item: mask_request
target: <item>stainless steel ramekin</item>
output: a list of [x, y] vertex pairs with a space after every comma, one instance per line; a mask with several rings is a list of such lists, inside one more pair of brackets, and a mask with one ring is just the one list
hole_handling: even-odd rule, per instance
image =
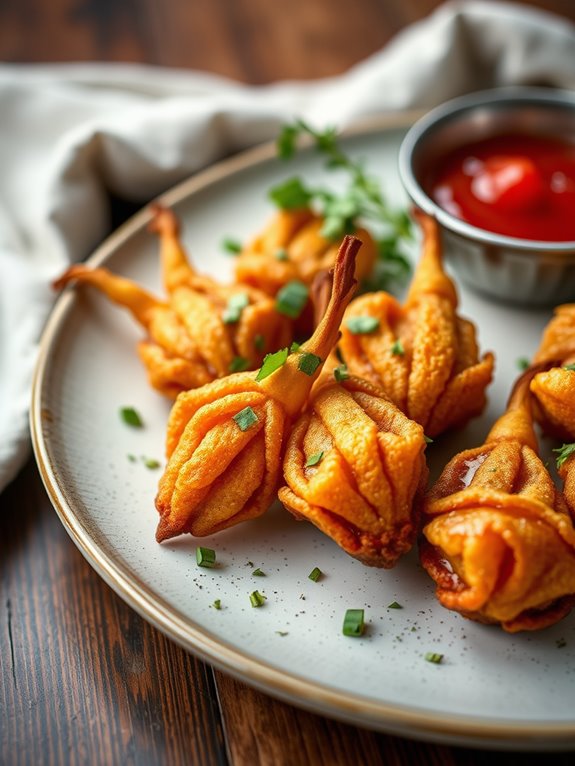
[[399, 169], [402, 182], [415, 205], [436, 218], [440, 225], [445, 255], [462, 281], [479, 292], [507, 302], [536, 305], [556, 304], [575, 300], [575, 242], [545, 242], [519, 239], [490, 232], [471, 225], [455, 217], [437, 205], [426, 193], [420, 181], [437, 158], [465, 144], [501, 134], [522, 133], [559, 137], [575, 143], [575, 92], [526, 87], [516, 87], [477, 92], [445, 103], [425, 115], [408, 131], [400, 150]]

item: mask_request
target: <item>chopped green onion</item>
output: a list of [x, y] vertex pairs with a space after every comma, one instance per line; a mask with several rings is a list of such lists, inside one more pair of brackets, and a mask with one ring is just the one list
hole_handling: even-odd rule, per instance
[[286, 631], [275, 631], [276, 634], [283, 637], [288, 635], [288, 632]]
[[571, 364], [569, 364], [564, 366], [563, 369], [571, 371], [575, 371], [575, 363]]
[[308, 576], [308, 578], [314, 582], [317, 582], [322, 575], [321, 571], [318, 567], [314, 567], [313, 569]]
[[433, 439], [429, 437], [424, 434], [424, 441], [428, 444], [434, 443], [432, 442], [434, 441]]
[[249, 360], [243, 357], [239, 356], [235, 356], [229, 366], [229, 372], [232, 373], [244, 371], [248, 368], [250, 364]]
[[235, 415], [232, 417], [237, 424], [241, 431], [246, 431], [253, 425], [258, 422], [258, 418], [256, 414], [250, 406], [247, 406]]
[[276, 311], [293, 319], [297, 319], [302, 312], [307, 302], [309, 293], [308, 287], [302, 282], [295, 280], [289, 282], [278, 291], [276, 298]]
[[274, 253], [274, 258], [279, 261], [287, 261], [289, 258], [287, 250], [284, 248], [278, 248]]
[[349, 374], [347, 365], [343, 364], [333, 369], [333, 374], [336, 382], [341, 383], [349, 378]]
[[305, 188], [301, 181], [298, 177], [293, 177], [269, 190], [269, 198], [281, 209], [295, 209], [308, 207], [313, 195], [309, 190]]
[[262, 351], [265, 347], [265, 338], [263, 335], [259, 334], [255, 336], [254, 341], [254, 346], [257, 351]]
[[253, 576], [256, 576], [261, 577], [266, 576], [264, 572], [259, 568], [256, 568], [252, 573]]
[[311, 467], [316, 465], [320, 463], [324, 456], [324, 451], [320, 451], [309, 456], [305, 464], [305, 467]]
[[389, 604], [387, 608], [390, 609], [401, 609], [404, 607], [396, 601], [393, 601], [393, 602]]
[[211, 606], [217, 610], [221, 610], [221, 601], [220, 599], [216, 599]]
[[288, 349], [284, 348], [276, 352], [268, 354], [265, 356], [261, 367], [255, 379], [257, 381], [261, 381], [270, 375], [282, 366], [284, 365], [288, 357]]
[[259, 592], [258, 590], [254, 590], [249, 596], [252, 607], [261, 607], [264, 603], [267, 597]]
[[290, 353], [296, 353], [301, 348], [301, 344], [295, 341], [293, 341], [289, 349]]
[[405, 352], [401, 339], [397, 339], [392, 345], [390, 350], [393, 355], [404, 356]]
[[237, 323], [241, 316], [242, 311], [249, 305], [249, 295], [244, 292], [236, 293], [229, 298], [227, 305], [222, 315], [222, 319], [224, 323], [229, 324]]
[[518, 369], [522, 371], [524, 371], [528, 369], [530, 365], [530, 361], [529, 359], [525, 357], [521, 357], [516, 360], [516, 364]]
[[215, 550], [199, 546], [196, 549], [196, 560], [198, 566], [208, 568], [212, 568], [216, 566], [216, 555]]
[[350, 332], [355, 335], [362, 334], [368, 334], [373, 332], [378, 329], [380, 323], [378, 318], [367, 315], [359, 316], [349, 317], [346, 322], [346, 325]]
[[346, 636], [350, 636], [357, 637], [363, 634], [365, 625], [364, 622], [364, 609], [348, 609], [345, 614], [343, 625], [343, 634]]
[[322, 363], [322, 358], [312, 353], [302, 353], [298, 363], [298, 369], [309, 376], [313, 376], [317, 369]]
[[144, 457], [142, 459], [146, 468], [152, 470], [156, 469], [160, 467], [160, 463], [157, 459]]
[[432, 652], [427, 652], [424, 657], [426, 661], [431, 663], [438, 664], [442, 663], [444, 655], [440, 653]]
[[575, 453], [575, 443], [570, 444], [564, 444], [559, 448], [553, 449], [553, 452], [559, 453], [556, 459], [557, 468], [560, 469], [570, 456]]
[[144, 424], [142, 419], [138, 412], [132, 407], [124, 407], [120, 409], [120, 413], [121, 417], [126, 424], [132, 427], [141, 428]]
[[224, 250], [230, 254], [235, 255], [241, 252], [242, 248], [242, 244], [238, 241], [232, 238], [225, 238], [222, 242], [222, 246]]

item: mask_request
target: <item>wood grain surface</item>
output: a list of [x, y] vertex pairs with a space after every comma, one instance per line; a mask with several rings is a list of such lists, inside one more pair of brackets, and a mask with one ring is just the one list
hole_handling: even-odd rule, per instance
[[[0, 671], [0, 765], [25, 764], [159, 764], [199, 766], [297, 765], [434, 766], [574, 764], [574, 754], [543, 755], [490, 752], [420, 743], [350, 726], [288, 706], [212, 669], [170, 642], [126, 606], [87, 564], [67, 536], [49, 502], [33, 460], [0, 497]], [[293, 78], [309, 79], [337, 74], [384, 46], [403, 26], [422, 18], [441, 3], [435, 0], [255, 0], [0, 0], [0, 59], [5, 62], [124, 61], [211, 71], [253, 84]], [[574, 0], [542, 0], [525, 4], [557, 12], [575, 21]], [[116, 221], [130, 209], [116, 204]]]

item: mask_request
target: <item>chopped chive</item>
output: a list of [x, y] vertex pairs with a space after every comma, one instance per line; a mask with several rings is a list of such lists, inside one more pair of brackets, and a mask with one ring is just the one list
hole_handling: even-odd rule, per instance
[[152, 470], [156, 469], [160, 467], [160, 462], [157, 460], [153, 458], [149, 458], [143, 457], [145, 458], [142, 458], [144, 464], [146, 468]]
[[239, 241], [232, 238], [227, 237], [222, 240], [222, 246], [225, 251], [230, 254], [236, 255], [242, 251], [242, 245]]
[[123, 421], [128, 425], [132, 427], [141, 428], [144, 424], [142, 419], [138, 412], [132, 407], [124, 407], [120, 409], [120, 415]]
[[220, 599], [216, 599], [211, 606], [217, 610], [221, 610], [221, 601]]
[[428, 444], [434, 443], [432, 442], [434, 441], [433, 439], [429, 437], [424, 434], [424, 441]]
[[257, 381], [261, 381], [270, 375], [282, 366], [284, 365], [288, 357], [288, 349], [284, 348], [276, 352], [268, 354], [265, 356], [261, 367], [255, 379]]
[[438, 664], [442, 663], [444, 655], [440, 653], [432, 652], [427, 652], [424, 657], [426, 661], [431, 663]]
[[563, 366], [563, 369], [571, 371], [575, 371], [575, 363], [574, 363]]
[[276, 299], [276, 311], [293, 319], [297, 319], [302, 312], [307, 302], [309, 291], [307, 286], [302, 282], [296, 280], [288, 282], [277, 294]]
[[210, 568], [214, 568], [216, 564], [216, 555], [215, 550], [199, 546], [196, 549], [196, 557], [197, 565], [201, 567]]
[[571, 455], [575, 453], [575, 443], [568, 444], [564, 444], [560, 447], [552, 450], [554, 452], [558, 453], [558, 457], [556, 459], [556, 463], [558, 470], [564, 464]]
[[403, 606], [396, 601], [393, 601], [393, 602], [389, 604], [387, 608], [390, 609], [403, 609]]
[[519, 370], [523, 371], [527, 370], [530, 365], [530, 361], [527, 357], [521, 357], [516, 360], [516, 365]]
[[241, 431], [246, 431], [253, 425], [258, 422], [258, 418], [256, 414], [250, 406], [247, 406], [235, 415], [232, 417], [237, 424]]
[[242, 311], [249, 305], [249, 295], [244, 292], [233, 294], [229, 299], [226, 307], [222, 315], [222, 319], [224, 323], [229, 324], [237, 323], [241, 316]]
[[322, 361], [321, 357], [311, 353], [302, 353], [298, 363], [298, 369], [306, 374], [306, 375], [311, 376], [316, 372], [317, 368], [321, 365]]
[[287, 250], [284, 248], [278, 248], [273, 254], [275, 259], [279, 261], [286, 261], [289, 259]]
[[316, 566], [312, 570], [308, 576], [308, 578], [314, 582], [318, 581], [322, 575], [322, 573], [320, 569]]
[[295, 341], [293, 341], [289, 349], [290, 353], [295, 353], [299, 350], [301, 346], [302, 345]]
[[404, 356], [405, 352], [401, 339], [397, 339], [392, 345], [390, 350], [393, 355]]
[[275, 631], [276, 634], [283, 637], [288, 635], [288, 632], [286, 631], [281, 631], [277, 630], [279, 631]]
[[254, 341], [254, 346], [257, 351], [263, 351], [265, 347], [265, 338], [263, 335], [259, 334], [255, 336]]
[[346, 636], [350, 636], [357, 637], [363, 634], [365, 625], [364, 622], [364, 609], [348, 609], [345, 613], [342, 632]]
[[349, 378], [349, 373], [347, 367], [344, 363], [333, 369], [333, 374], [336, 382], [341, 383]]
[[229, 372], [232, 373], [244, 371], [248, 368], [250, 364], [249, 360], [243, 357], [239, 356], [235, 356], [229, 366]]
[[351, 333], [356, 335], [361, 334], [368, 334], [373, 332], [378, 329], [380, 323], [378, 318], [368, 315], [349, 317], [346, 322], [347, 327]]
[[258, 590], [254, 590], [249, 596], [252, 607], [259, 607], [263, 606], [265, 601], [267, 597], [259, 592]]
[[311, 467], [316, 465], [320, 463], [324, 456], [324, 451], [320, 451], [309, 456], [305, 464], [305, 467]]
[[252, 573], [253, 576], [263, 577], [266, 576], [265, 573], [260, 568], [256, 568]]

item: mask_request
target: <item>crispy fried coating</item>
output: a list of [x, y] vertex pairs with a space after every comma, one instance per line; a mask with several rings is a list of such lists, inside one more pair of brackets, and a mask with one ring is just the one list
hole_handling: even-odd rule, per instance
[[[443, 270], [437, 224], [431, 217], [418, 214], [424, 238], [422, 255], [403, 306], [392, 296], [384, 292], [367, 294], [354, 300], [345, 315], [340, 346], [344, 359], [352, 373], [368, 380], [383, 391], [407, 416], [421, 424], [429, 437], [434, 437], [449, 429], [463, 425], [471, 418], [481, 413], [486, 403], [485, 390], [492, 378], [494, 359], [490, 352], [480, 358], [473, 324], [457, 315], [457, 296], [453, 283]], [[379, 325], [366, 332], [353, 332], [353, 322], [362, 317], [374, 318]]]
[[535, 400], [535, 415], [545, 431], [549, 434], [563, 440], [575, 440], [575, 304], [566, 304], [556, 308], [554, 316], [545, 329], [540, 346], [534, 358], [534, 365], [541, 367], [548, 367], [534, 376], [531, 385], [531, 390]]
[[352, 376], [339, 383], [332, 377], [333, 363], [338, 361], [332, 357], [314, 390], [306, 409], [296, 423], [288, 440], [283, 463], [285, 485], [279, 490], [279, 499], [297, 518], [305, 518], [333, 539], [348, 553], [369, 565], [389, 568], [412, 546], [417, 530], [417, 520], [414, 503], [415, 495], [422, 492], [428, 474], [424, 454], [426, 443], [422, 427], [408, 418], [378, 390], [368, 382]]
[[238, 370], [252, 370], [260, 365], [265, 354], [291, 342], [292, 328], [289, 319], [276, 311], [274, 300], [250, 285], [221, 285], [211, 278], [197, 273], [188, 261], [180, 239], [178, 221], [171, 210], [157, 206], [149, 228], [159, 234], [163, 277], [167, 296], [165, 300], [157, 298], [140, 286], [103, 268], [91, 269], [78, 264], [67, 270], [54, 285], [59, 289], [70, 282], [89, 284], [103, 292], [113, 302], [130, 310], [136, 321], [144, 327], [149, 337], [138, 344], [138, 353], [147, 371], [150, 384], [164, 395], [174, 399], [180, 392], [194, 388]]
[[425, 523], [420, 551], [422, 564], [437, 584], [436, 595], [442, 605], [472, 619], [488, 623], [499, 623], [505, 631], [535, 630], [553, 624], [569, 612], [575, 602], [575, 531], [567, 508], [567, 498], [559, 493], [538, 455], [530, 403], [528, 375], [521, 378], [511, 398], [508, 411], [495, 423], [483, 446], [457, 454], [446, 467], [424, 502], [423, 517]]
[[[354, 274], [355, 255], [361, 244], [357, 238], [346, 237], [336, 259], [331, 297], [326, 313], [310, 339], [288, 357], [284, 364], [266, 377], [260, 378], [254, 373], [238, 373], [208, 384], [200, 389], [180, 394], [173, 406], [168, 425], [166, 450], [168, 462], [160, 482], [156, 502], [160, 518], [156, 536], [159, 542], [187, 532], [199, 536], [210, 534], [262, 514], [272, 502], [279, 483], [282, 453], [290, 424], [303, 408], [313, 384], [320, 374], [323, 363], [337, 342], [341, 320], [355, 287]], [[307, 353], [320, 358], [317, 366], [312, 372], [300, 363]]]
[[[288, 282], [298, 280], [310, 286], [315, 276], [322, 271], [333, 268], [340, 242], [326, 239], [321, 233], [324, 219], [306, 208], [291, 210], [279, 210], [269, 222], [262, 232], [247, 245], [235, 260], [235, 277], [238, 282], [251, 285], [273, 296]], [[356, 261], [355, 277], [359, 282], [370, 274], [376, 259], [377, 249], [375, 242], [367, 230], [359, 227], [354, 235], [364, 243]]]

